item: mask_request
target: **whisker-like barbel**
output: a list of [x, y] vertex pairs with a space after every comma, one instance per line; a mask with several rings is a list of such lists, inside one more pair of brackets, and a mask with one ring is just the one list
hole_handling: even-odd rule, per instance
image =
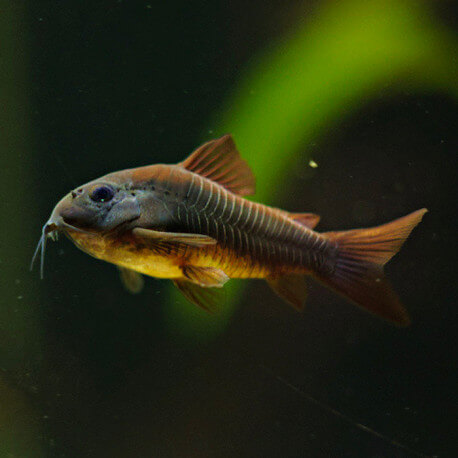
[[46, 234], [46, 226], [43, 231], [43, 235], [42, 236], [43, 240], [41, 246], [40, 268], [40, 279], [44, 279], [44, 269], [45, 253], [46, 245], [48, 234], [47, 232]]
[[43, 239], [45, 236], [43, 232], [39, 240], [35, 250], [29, 267], [30, 271], [32, 271], [37, 256], [41, 248], [43, 243]]
[[[56, 226], [47, 222], [42, 229], [42, 234], [40, 238], [36, 248], [30, 264], [30, 269], [32, 272], [36, 258], [40, 252], [40, 279], [44, 279], [44, 264], [46, 244], [47, 238], [52, 231], [53, 231]], [[53, 226], [53, 228], [50, 227]]]

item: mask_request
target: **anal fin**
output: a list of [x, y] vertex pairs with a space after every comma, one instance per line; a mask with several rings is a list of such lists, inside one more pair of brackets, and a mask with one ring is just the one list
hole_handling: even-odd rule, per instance
[[283, 275], [268, 277], [267, 281], [269, 285], [276, 294], [298, 311], [302, 311], [305, 305], [307, 294], [305, 275], [293, 274], [286, 274]]
[[210, 313], [215, 313], [221, 306], [224, 303], [225, 295], [224, 289], [220, 288], [214, 288], [204, 287], [186, 280], [178, 279], [180, 280], [174, 280], [174, 284], [187, 299], [188, 301]]

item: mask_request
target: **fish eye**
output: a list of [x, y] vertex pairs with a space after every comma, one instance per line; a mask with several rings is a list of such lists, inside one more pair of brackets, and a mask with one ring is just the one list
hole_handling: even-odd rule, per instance
[[89, 195], [90, 199], [96, 202], [107, 202], [111, 200], [114, 196], [114, 191], [111, 187], [104, 185], [100, 185], [102, 186], [97, 186], [93, 188]]

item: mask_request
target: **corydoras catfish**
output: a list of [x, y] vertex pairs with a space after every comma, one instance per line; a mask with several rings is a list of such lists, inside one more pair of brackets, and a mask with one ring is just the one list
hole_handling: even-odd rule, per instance
[[111, 173], [77, 188], [64, 197], [55, 207], [50, 218], [44, 226], [36, 254], [41, 250], [42, 269], [46, 239], [62, 231], [81, 249], [90, 255], [118, 266], [125, 286], [132, 292], [138, 292], [143, 285], [142, 274], [172, 280], [189, 301], [209, 311], [218, 307], [220, 298], [217, 292], [231, 278], [263, 278], [280, 297], [297, 309], [303, 309], [306, 296], [305, 276], [311, 276], [358, 305], [380, 317], [402, 326], [409, 324], [409, 316], [384, 276], [383, 267], [399, 250], [411, 231], [421, 220], [427, 209], [422, 209], [376, 228], [320, 233], [313, 231], [320, 217], [310, 213], [292, 213], [247, 200], [243, 197], [255, 193], [255, 178], [246, 162], [240, 156], [230, 134], [202, 145], [185, 160], [175, 165], [158, 164]]

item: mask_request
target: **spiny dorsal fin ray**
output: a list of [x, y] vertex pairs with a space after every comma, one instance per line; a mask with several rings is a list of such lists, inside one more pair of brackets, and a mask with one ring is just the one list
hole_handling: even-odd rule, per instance
[[187, 245], [197, 247], [204, 247], [210, 245], [214, 245], [218, 242], [209, 236], [201, 234], [179, 233], [165, 232], [142, 228], [133, 228], [132, 233], [136, 236], [151, 241], [159, 243], [171, 243]]
[[298, 311], [302, 311], [305, 305], [305, 301], [307, 296], [307, 288], [306, 286], [305, 275], [289, 274], [285, 274], [285, 275], [269, 277], [267, 279], [268, 284], [275, 293]]
[[255, 194], [255, 178], [250, 168], [245, 160], [241, 158], [231, 135], [226, 135], [218, 139], [210, 141], [202, 145], [191, 154], [186, 160], [179, 164], [188, 170], [205, 177], [220, 184], [230, 191], [241, 196], [250, 195]]

